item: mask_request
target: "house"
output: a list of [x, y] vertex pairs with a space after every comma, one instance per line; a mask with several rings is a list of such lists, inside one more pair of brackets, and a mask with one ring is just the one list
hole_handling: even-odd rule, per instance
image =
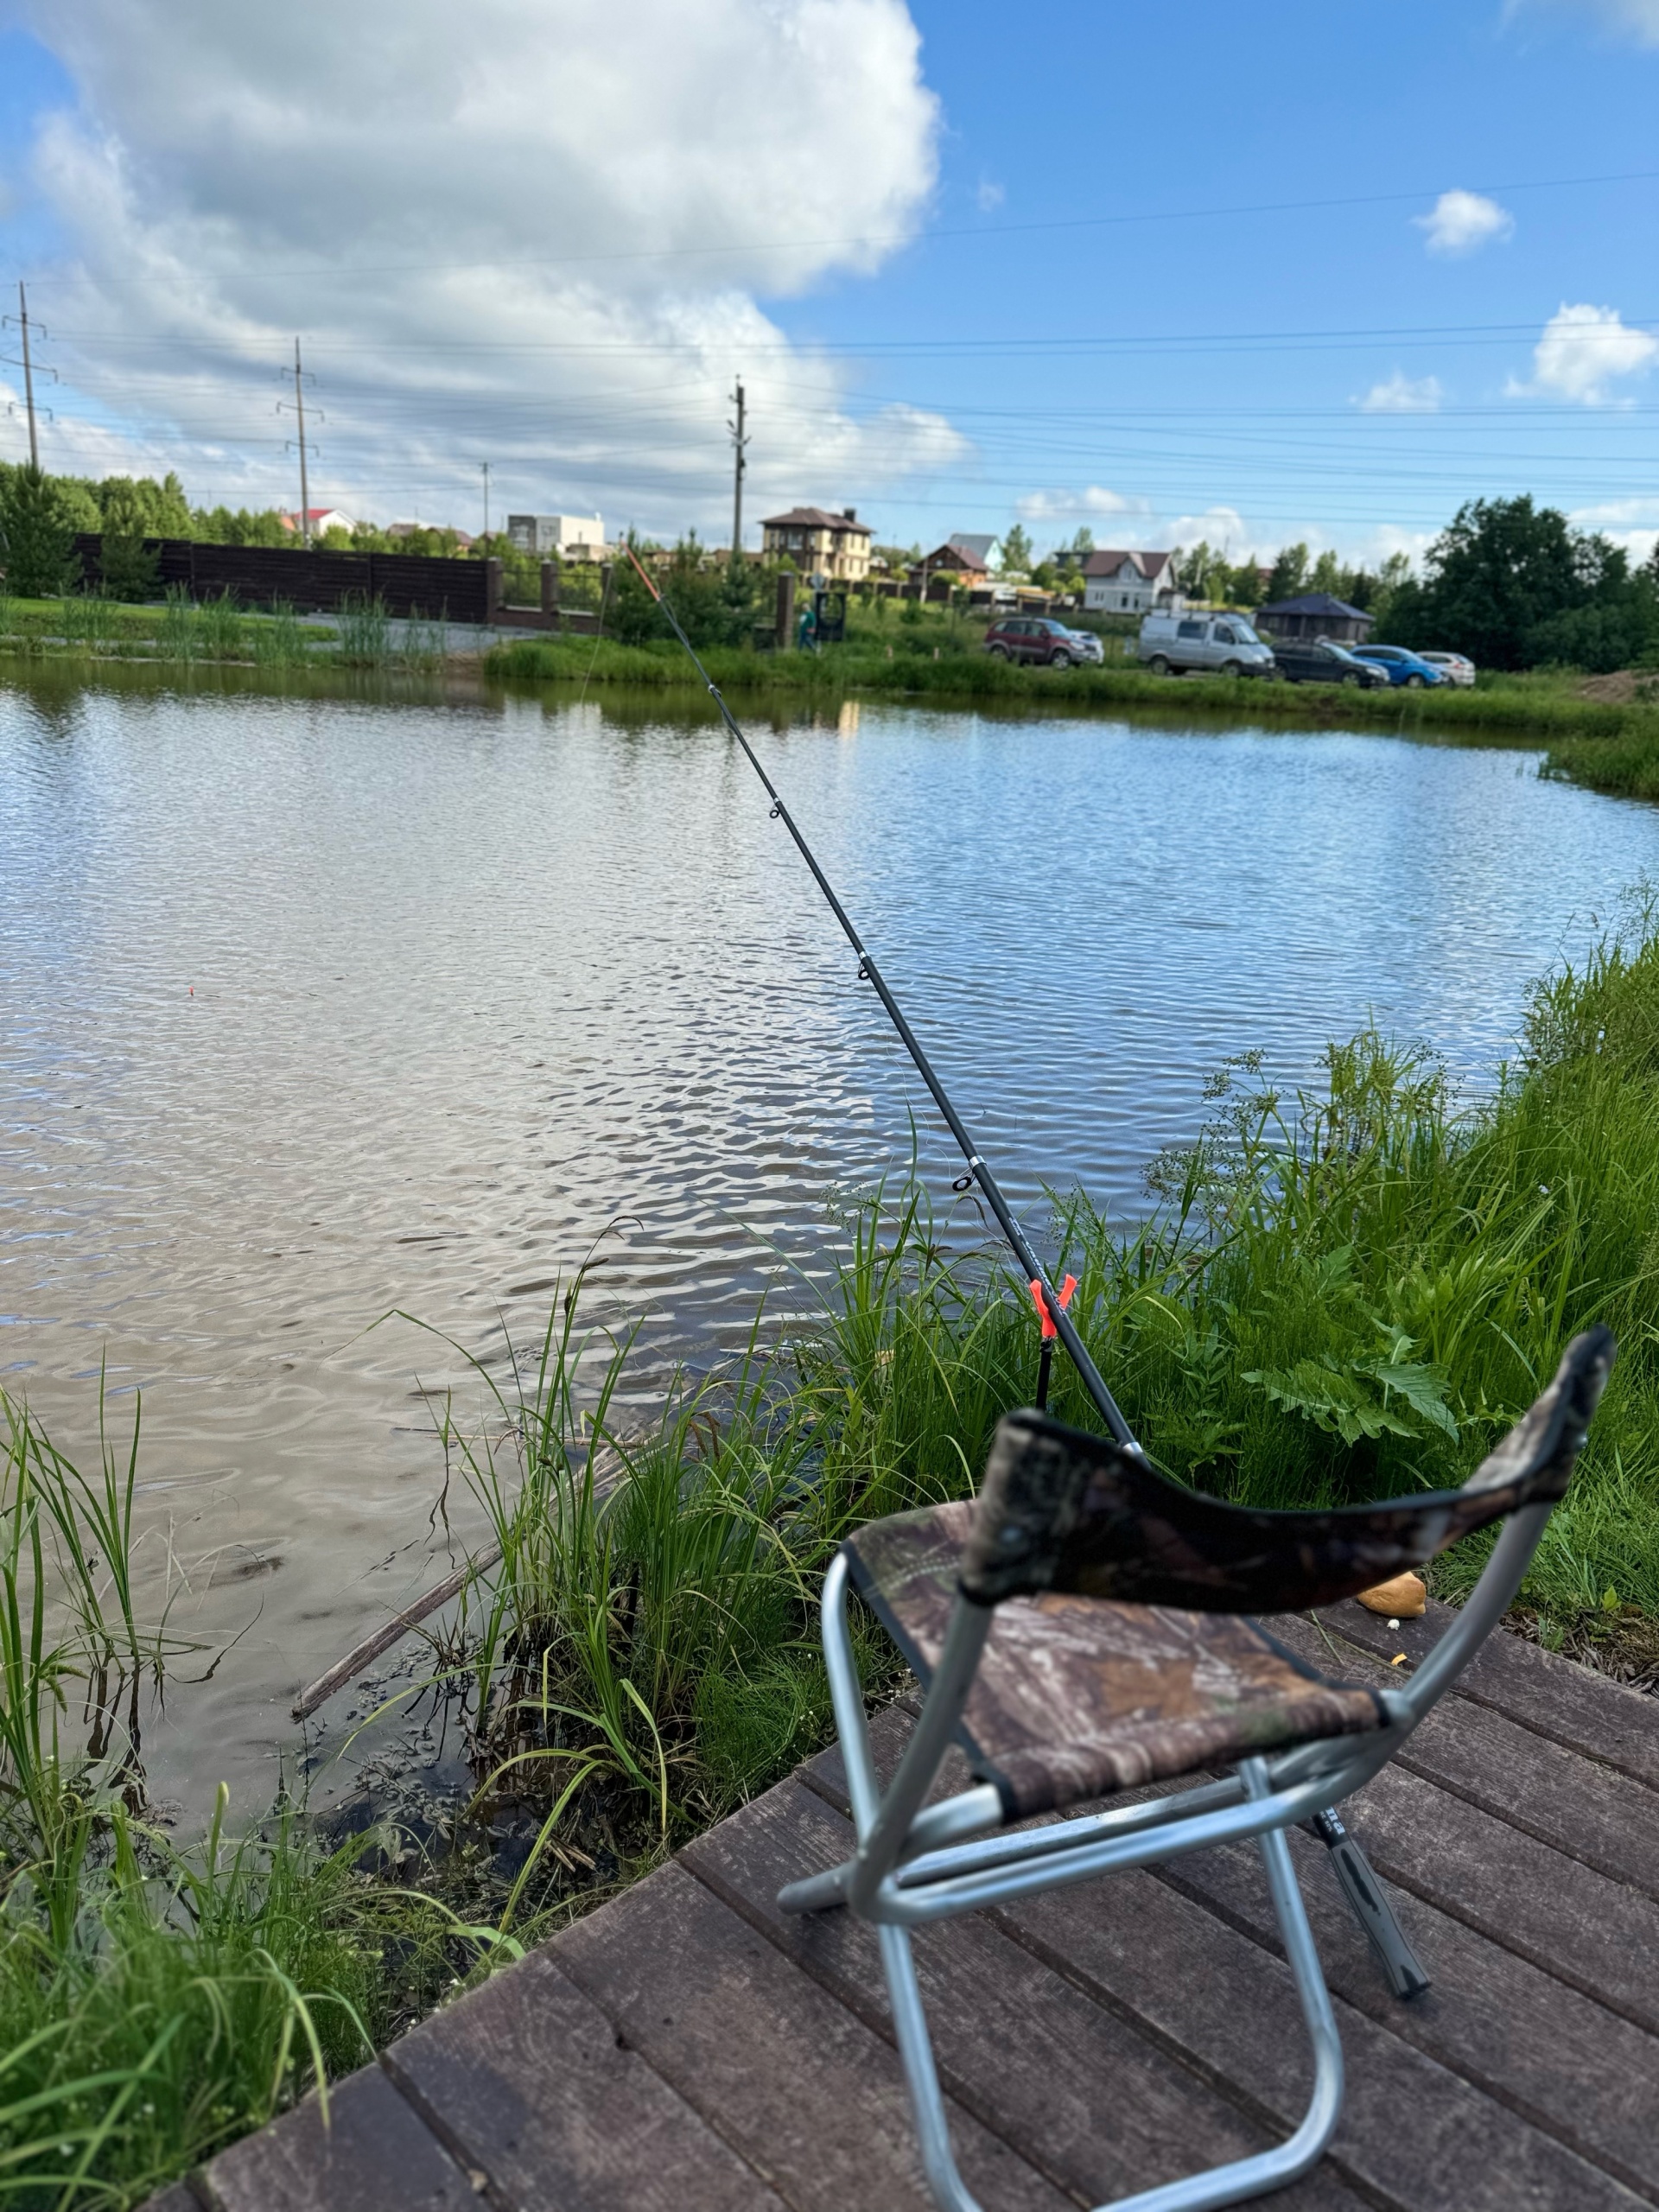
[[967, 584], [979, 583], [989, 575], [988, 561], [960, 537], [947, 540], [925, 555], [921, 561], [912, 563], [908, 572], [912, 582], [940, 574], [954, 574]]
[[1288, 639], [1322, 638], [1349, 645], [1367, 641], [1374, 617], [1327, 593], [1313, 593], [1265, 605], [1256, 610], [1255, 619], [1258, 629], [1266, 636]]
[[601, 515], [580, 516], [563, 514], [509, 514], [507, 520], [507, 538], [513, 549], [529, 555], [584, 560], [601, 559], [606, 547]]
[[[341, 511], [321, 508], [311, 508], [307, 511], [309, 535], [314, 541], [330, 530], [338, 529], [351, 534], [357, 526], [353, 518]], [[281, 513], [280, 523], [285, 531], [296, 536], [300, 534], [301, 524], [298, 512]]]
[[789, 561], [801, 575], [821, 574], [836, 582], [861, 582], [869, 573], [871, 536], [869, 526], [859, 524], [855, 508], [835, 512], [804, 505], [763, 521], [763, 557]]
[[1137, 614], [1148, 613], [1159, 603], [1169, 604], [1174, 594], [1175, 577], [1170, 553], [1099, 549], [1089, 553], [1081, 569], [1084, 582], [1084, 607], [1090, 612]]
[[953, 532], [946, 542], [950, 547], [974, 556], [984, 570], [1001, 568], [1002, 557], [1001, 541], [995, 534]]

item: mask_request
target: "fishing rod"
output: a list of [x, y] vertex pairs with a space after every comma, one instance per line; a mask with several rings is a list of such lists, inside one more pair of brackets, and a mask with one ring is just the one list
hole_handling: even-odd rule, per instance
[[953, 1187], [963, 1191], [977, 1185], [1026, 1274], [1043, 1328], [1039, 1397], [1046, 1399], [1052, 1338], [1058, 1338], [1116, 1442], [1138, 1452], [1141, 1447], [1065, 1310], [1075, 1282], [1070, 1278], [1056, 1290], [896, 999], [778, 788], [702, 662], [664, 595], [625, 538], [622, 548], [702, 679], [732, 737], [735, 739], [772, 802], [771, 817], [783, 823], [859, 961], [858, 978], [870, 983], [965, 1159], [966, 1173]]

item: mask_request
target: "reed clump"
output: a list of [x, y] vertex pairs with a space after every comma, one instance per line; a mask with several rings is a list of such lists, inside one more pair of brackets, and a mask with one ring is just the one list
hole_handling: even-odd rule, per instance
[[493, 1945], [490, 1930], [465, 1931], [436, 1902], [370, 1882], [357, 1870], [372, 1835], [327, 1853], [294, 1806], [282, 1802], [254, 1834], [228, 1836], [224, 1791], [206, 1836], [181, 1848], [146, 1817], [138, 1719], [179, 1645], [162, 1620], [146, 1624], [136, 1597], [133, 1511], [138, 1424], [124, 1452], [106, 1440], [97, 1473], [87, 1474], [50, 1444], [23, 1407], [0, 1395], [0, 2195], [22, 2208], [126, 2207], [294, 2101], [362, 2061]]

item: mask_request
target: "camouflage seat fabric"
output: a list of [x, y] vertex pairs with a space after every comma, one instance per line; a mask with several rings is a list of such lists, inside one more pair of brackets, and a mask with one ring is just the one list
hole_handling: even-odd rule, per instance
[[[1245, 1616], [1110, 1601], [1052, 1591], [1001, 1602], [963, 1714], [963, 1737], [974, 1771], [999, 1789], [1006, 1818], [1019, 1819], [1296, 1742], [1375, 1730], [1387, 1719], [1373, 1692], [1325, 1680]], [[854, 1580], [924, 1683], [930, 1680], [950, 1622], [975, 1507], [962, 1502], [891, 1517], [861, 1529], [846, 1546]]]

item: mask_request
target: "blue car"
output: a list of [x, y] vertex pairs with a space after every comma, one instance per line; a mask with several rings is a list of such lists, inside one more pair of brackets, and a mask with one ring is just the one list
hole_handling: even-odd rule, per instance
[[1446, 671], [1404, 648], [1393, 645], [1363, 645], [1351, 648], [1356, 656], [1383, 669], [1392, 686], [1418, 689], [1443, 684], [1450, 680]]

